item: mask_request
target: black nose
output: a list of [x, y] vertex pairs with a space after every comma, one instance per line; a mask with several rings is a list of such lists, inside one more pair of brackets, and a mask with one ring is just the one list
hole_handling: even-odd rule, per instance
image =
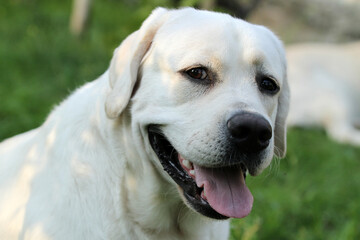
[[263, 117], [257, 114], [245, 112], [234, 115], [230, 118], [227, 123], [227, 127], [231, 136], [232, 141], [239, 147], [241, 152], [248, 153], [255, 153], [260, 151], [266, 148], [269, 144], [270, 140], [272, 136], [272, 129], [268, 121]]

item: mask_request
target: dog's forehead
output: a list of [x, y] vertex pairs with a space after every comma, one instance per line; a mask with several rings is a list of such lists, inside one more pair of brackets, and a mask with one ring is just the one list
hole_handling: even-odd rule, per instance
[[284, 63], [284, 55], [281, 49], [281, 45], [275, 36], [266, 28], [246, 22], [242, 20], [234, 18], [226, 14], [195, 10], [190, 9], [181, 11], [170, 18], [159, 31], [154, 41], [158, 51], [169, 63], [173, 63], [172, 67], [176, 70], [188, 67], [193, 64], [210, 65], [227, 65], [235, 63], [254, 65], [258, 64], [263, 65], [274, 75], [280, 75], [275, 77], [281, 79], [285, 70]]

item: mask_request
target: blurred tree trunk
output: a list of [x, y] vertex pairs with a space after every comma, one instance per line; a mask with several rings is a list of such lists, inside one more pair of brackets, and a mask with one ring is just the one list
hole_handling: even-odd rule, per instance
[[90, 7], [91, 3], [91, 0], [73, 0], [73, 7], [70, 20], [70, 32], [76, 36], [80, 36], [83, 31], [87, 21]]
[[217, 0], [217, 5], [226, 9], [227, 9], [237, 17], [239, 18], [246, 19], [259, 5], [262, 1], [263, 0], [249, 0], [245, 1], [241, 0]]
[[199, 5], [201, 9], [205, 9], [212, 10], [214, 9], [216, 4], [216, 0], [200, 0], [200, 1]]

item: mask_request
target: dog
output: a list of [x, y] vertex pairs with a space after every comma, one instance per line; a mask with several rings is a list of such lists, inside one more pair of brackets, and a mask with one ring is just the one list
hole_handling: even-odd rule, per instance
[[360, 110], [359, 106], [360, 98], [360, 42], [351, 42], [353, 43], [341, 44], [306, 43], [289, 46], [286, 48], [288, 63], [288, 77], [292, 94], [288, 122], [289, 126], [319, 126], [324, 127], [328, 135], [336, 141], [353, 145], [360, 146]]
[[286, 118], [289, 105], [289, 94], [286, 76], [286, 61], [283, 46], [279, 39], [267, 28], [251, 24], [226, 14], [188, 8], [173, 10], [157, 8], [143, 23], [139, 30], [128, 36], [115, 51], [108, 70], [95, 81], [85, 84], [54, 109], [42, 126], [4, 141], [0, 146], [0, 239], [9, 239], [227, 239], [229, 235], [229, 218], [243, 218], [252, 210], [253, 198], [245, 183], [246, 174], [257, 175], [270, 164], [274, 154], [281, 158], [286, 153]]

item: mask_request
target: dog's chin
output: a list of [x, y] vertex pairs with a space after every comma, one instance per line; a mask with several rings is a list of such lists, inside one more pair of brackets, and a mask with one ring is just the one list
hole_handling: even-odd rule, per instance
[[[149, 139], [150, 143], [160, 162], [163, 168], [176, 183], [180, 190], [188, 205], [197, 212], [207, 217], [215, 219], [227, 219], [230, 217], [235, 217], [239, 218], [244, 217], [250, 213], [252, 206], [252, 195], [245, 185], [246, 169], [244, 165], [220, 166], [212, 168], [208, 168], [196, 165], [184, 159], [171, 144], [160, 130], [155, 126], [151, 125], [148, 129]], [[234, 202], [234, 200], [226, 197], [213, 196], [223, 194], [225, 191], [215, 189], [217, 188], [230, 188], [231, 193], [231, 184], [233, 188], [238, 188], [237, 184], [222, 183], [214, 187], [209, 186], [216, 177], [208, 177], [214, 179], [202, 179], [201, 175], [216, 175], [220, 178], [229, 181], [239, 182], [240, 192], [235, 199], [236, 203], [231, 207], [236, 209], [227, 210], [229, 207], [226, 201], [230, 201]], [[208, 197], [208, 192], [212, 195]], [[219, 211], [215, 210], [214, 208], [219, 209]]]

